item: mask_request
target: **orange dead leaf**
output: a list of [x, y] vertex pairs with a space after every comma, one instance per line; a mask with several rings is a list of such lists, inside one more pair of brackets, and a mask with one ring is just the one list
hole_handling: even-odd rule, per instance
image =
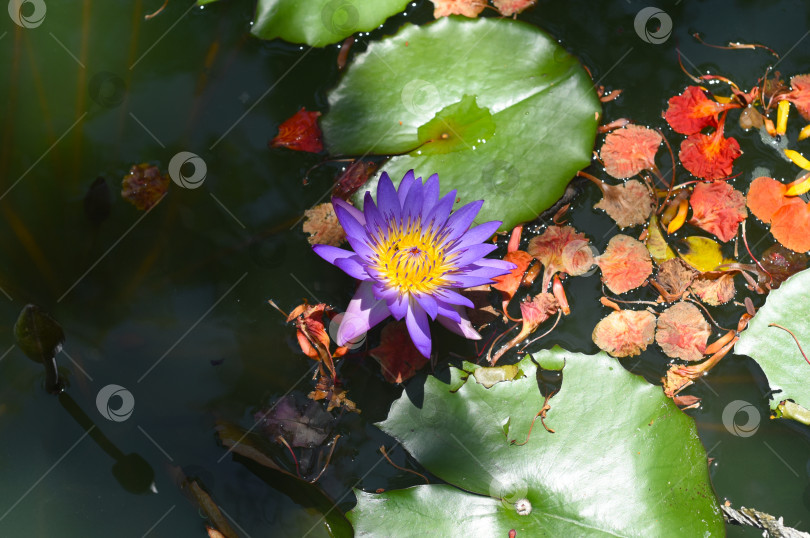
[[476, 18], [487, 5], [485, 0], [430, 0], [434, 5], [434, 18], [438, 18], [451, 15], [461, 15], [467, 17]]
[[317, 123], [317, 119], [322, 113], [315, 111], [307, 111], [302, 107], [297, 113], [282, 123], [279, 127], [279, 132], [268, 145], [273, 148], [284, 147], [292, 150], [318, 153], [323, 150], [322, 135], [320, 128]]
[[495, 365], [499, 359], [509, 350], [521, 343], [543, 323], [559, 310], [560, 306], [555, 296], [550, 293], [543, 292], [529, 299], [528, 297], [520, 303], [520, 307], [522, 315], [522, 326], [519, 334], [514, 337], [497, 351], [490, 360], [491, 365]]
[[382, 330], [380, 345], [370, 350], [370, 355], [380, 362], [383, 374], [386, 380], [391, 383], [401, 383], [410, 378], [429, 361], [416, 348], [409, 335], [404, 321], [394, 321], [386, 325]]
[[327, 202], [315, 206], [305, 211], [305, 219], [303, 225], [303, 231], [308, 234], [307, 240], [311, 245], [320, 244], [324, 244], [334, 246], [338, 246], [346, 240], [345, 232], [338, 220], [331, 202]]
[[666, 397], [674, 399], [680, 391], [694, 383], [693, 379], [685, 375], [678, 373], [680, 366], [676, 364], [670, 366], [666, 373], [666, 377], [661, 379]]
[[801, 75], [797, 75], [791, 78], [791, 91], [783, 97], [794, 104], [801, 115], [804, 119], [810, 121], [810, 74], [805, 74]]
[[795, 197], [785, 197], [786, 185], [772, 178], [763, 176], [753, 180], [749, 188], [747, 196], [747, 204], [752, 213], [765, 223], [769, 225], [774, 214], [784, 205], [791, 203], [801, 203], [802, 201]]
[[509, 273], [493, 278], [495, 283], [491, 286], [501, 292], [503, 303], [503, 309], [505, 313], [507, 306], [518, 289], [522, 285], [530, 285], [533, 281], [539, 271], [539, 265], [537, 264], [527, 273], [533, 257], [525, 251], [515, 250], [516, 251], [507, 252], [503, 259], [516, 265]]
[[599, 348], [615, 357], [624, 357], [640, 355], [654, 339], [656, 320], [654, 315], [648, 311], [621, 310], [613, 312], [598, 322], [592, 333], [592, 339]]
[[168, 191], [170, 180], [169, 176], [161, 173], [157, 167], [145, 163], [131, 166], [129, 174], [122, 179], [122, 197], [131, 203], [139, 210], [148, 210], [160, 201]]
[[626, 235], [619, 234], [612, 237], [604, 253], [600, 256], [596, 260], [602, 272], [602, 279], [606, 286], [614, 293], [619, 294], [636, 288], [642, 285], [652, 272], [652, 262], [647, 248], [639, 241]]
[[603, 198], [593, 207], [605, 210], [610, 217], [622, 228], [646, 223], [651, 214], [654, 207], [654, 201], [648, 187], [643, 183], [637, 180], [629, 180], [624, 183], [615, 186], [602, 183]]
[[690, 135], [682, 142], [680, 147], [679, 158], [685, 168], [695, 177], [712, 180], [726, 178], [732, 174], [734, 160], [742, 154], [739, 144], [734, 138], [724, 138], [722, 121], [716, 131], [709, 135], [698, 133]]
[[492, 2], [501, 15], [508, 17], [521, 12], [527, 9], [535, 4], [536, 0], [492, 0]]
[[691, 286], [691, 290], [700, 300], [709, 305], [715, 306], [729, 302], [735, 296], [736, 292], [733, 273], [725, 272], [717, 274], [709, 273], [705, 273], [694, 280]]
[[715, 181], [707, 183], [699, 183], [695, 186], [690, 198], [690, 204], [692, 208], [692, 218], [689, 222], [716, 236], [722, 241], [728, 241], [735, 237], [740, 223], [747, 218], [747, 212], [745, 208], [745, 198], [743, 194], [724, 181]]
[[680, 258], [673, 258], [663, 261], [659, 266], [656, 281], [671, 298], [678, 298], [687, 290], [694, 279], [699, 273]]
[[655, 340], [667, 356], [688, 361], [697, 361], [702, 359], [711, 331], [710, 326], [696, 306], [687, 302], [678, 302], [663, 312], [659, 317]]
[[703, 89], [697, 86], [688, 86], [682, 94], [669, 98], [669, 105], [664, 117], [673, 129], [680, 134], [689, 135], [696, 134], [706, 127], [714, 127], [718, 125], [718, 116], [724, 110], [731, 107], [719, 103], [707, 97]]
[[[287, 318], [287, 322], [294, 322], [297, 329], [296, 335], [300, 347], [307, 356], [316, 360], [320, 360], [330, 356], [329, 349], [331, 341], [324, 325], [324, 314], [330, 319], [335, 316], [332, 308], [323, 303], [312, 305], [305, 302], [293, 310]], [[325, 362], [331, 367], [331, 360]]]
[[640, 125], [629, 125], [620, 129], [613, 131], [607, 135], [600, 152], [600, 156], [604, 163], [606, 172], [613, 177], [620, 179], [631, 177], [646, 169], [651, 169], [655, 167], [654, 161], [655, 155], [662, 140], [662, 136], [655, 130]]
[[540, 261], [544, 266], [542, 290], [547, 291], [553, 275], [559, 272], [564, 272], [572, 276], [577, 276], [585, 273], [595, 264], [589, 241], [584, 234], [578, 233], [572, 226], [549, 226], [542, 234], [532, 239], [527, 248], [529, 254]]
[[786, 247], [797, 252], [805, 252], [810, 251], [810, 205], [804, 202], [799, 199], [799, 203], [790, 203], [782, 206], [772, 217], [771, 232], [776, 240]]

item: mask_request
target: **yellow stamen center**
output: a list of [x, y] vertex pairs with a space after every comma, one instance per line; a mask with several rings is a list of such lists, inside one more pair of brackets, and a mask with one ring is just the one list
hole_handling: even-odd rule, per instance
[[455, 255], [447, 256], [446, 247], [433, 229], [423, 229], [419, 220], [413, 222], [409, 219], [404, 226], [391, 225], [386, 234], [380, 234], [376, 243], [372, 245], [376, 258], [373, 263], [389, 286], [399, 290], [401, 296], [412, 292], [430, 293], [447, 284], [444, 276], [454, 269], [451, 262]]

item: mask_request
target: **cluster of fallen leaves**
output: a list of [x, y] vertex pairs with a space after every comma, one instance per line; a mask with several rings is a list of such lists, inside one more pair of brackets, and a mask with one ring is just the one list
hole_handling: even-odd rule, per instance
[[[477, 17], [488, 5], [486, 0], [431, 0], [434, 5], [434, 17], [437, 18], [453, 15], [459, 15], [471, 18]], [[503, 16], [515, 16], [535, 4], [536, 0], [491, 0], [493, 7]]]

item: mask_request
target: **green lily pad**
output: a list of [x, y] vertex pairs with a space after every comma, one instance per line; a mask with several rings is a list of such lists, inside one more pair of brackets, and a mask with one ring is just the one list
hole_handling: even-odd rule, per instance
[[803, 357], [795, 341], [787, 331], [768, 325], [777, 324], [793, 332], [806, 352], [810, 351], [810, 326], [807, 322], [807, 305], [810, 300], [810, 270], [804, 270], [790, 277], [776, 290], [770, 292], [765, 303], [750, 322], [747, 329], [743, 331], [735, 347], [735, 353], [747, 355], [754, 359], [764, 371], [772, 391], [771, 408], [776, 410], [780, 402], [789, 399], [806, 410], [810, 410], [810, 367]]
[[[396, 155], [382, 169], [397, 183], [410, 168], [423, 177], [439, 173], [443, 193], [457, 188], [462, 203], [486, 198], [479, 220], [504, 220], [503, 230], [533, 218], [553, 204], [563, 193], [566, 185], [576, 172], [590, 163], [601, 107], [591, 80], [581, 65], [552, 38], [535, 27], [518, 21], [487, 18], [473, 20], [449, 17], [424, 26], [407, 25], [395, 35], [373, 43], [354, 59], [341, 82], [329, 95], [330, 108], [321, 123], [327, 148], [334, 154], [361, 155], [369, 153]], [[377, 183], [373, 179], [366, 187], [374, 193]], [[356, 198], [362, 204], [363, 191]]]
[[557, 433], [546, 432], [538, 419], [526, 445], [512, 444], [525, 442], [533, 418], [544, 404], [537, 386], [535, 364], [527, 357], [518, 364], [526, 376], [485, 387], [470, 376], [456, 392], [434, 377], [427, 378], [423, 399], [417, 407], [406, 394], [392, 404], [388, 418], [378, 426], [398, 440], [427, 469], [450, 485], [424, 485], [375, 495], [357, 491], [358, 504], [348, 515], [358, 536], [507, 536], [511, 528], [520, 536], [721, 536], [724, 532], [722, 516], [709, 481], [706, 453], [698, 438], [693, 420], [682, 412], [658, 388], [631, 374], [605, 353], [591, 356], [566, 352], [558, 347], [537, 354], [538, 363], [545, 364], [548, 358], [565, 358], [562, 387], [552, 399], [545, 423]]
[[257, 6], [251, 33], [259, 38], [266, 39], [280, 38], [293, 43], [303, 43], [318, 47], [336, 43], [357, 32], [373, 30], [380, 25], [389, 17], [404, 10], [408, 3], [408, 0], [264, 0], [259, 0]]

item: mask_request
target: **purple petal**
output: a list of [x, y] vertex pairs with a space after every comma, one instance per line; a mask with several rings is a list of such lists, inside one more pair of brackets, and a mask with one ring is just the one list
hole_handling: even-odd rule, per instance
[[370, 192], [366, 191], [364, 199], [364, 210], [366, 218], [366, 229], [370, 236], [377, 237], [381, 239], [384, 233], [388, 228], [388, 223], [383, 216], [374, 202]]
[[424, 310], [431, 319], [436, 319], [438, 312], [438, 304], [436, 300], [429, 294], [421, 294], [417, 295], [413, 295], [415, 299]]
[[483, 267], [488, 267], [497, 268], [505, 271], [504, 274], [518, 267], [514, 263], [502, 260], [485, 258], [483, 258], [474, 263], [475, 265]]
[[437, 317], [438, 322], [443, 325], [447, 329], [468, 339], [475, 340], [481, 339], [481, 335], [473, 328], [466, 316], [466, 313], [462, 311], [460, 307], [455, 308], [460, 315], [461, 321], [457, 322], [441, 315]]
[[414, 170], [410, 169], [404, 176], [397, 189], [399, 202], [404, 208], [404, 203], [409, 193], [411, 188], [415, 182], [415, 177]]
[[440, 317], [444, 317], [449, 319], [457, 323], [461, 323], [461, 318], [459, 312], [455, 310], [454, 306], [449, 304], [444, 304], [438, 301], [438, 315], [436, 319]]
[[424, 220], [422, 221], [427, 224], [433, 222], [437, 228], [443, 226], [449, 217], [457, 195], [457, 190], [452, 190], [438, 201]]
[[339, 198], [333, 197], [331, 201], [332, 201], [333, 207], [337, 208], [338, 206], [344, 209], [354, 217], [361, 225], [365, 225], [365, 218], [364, 213], [349, 203], [344, 200]]
[[396, 320], [400, 320], [405, 317], [409, 307], [409, 298], [407, 295], [403, 296], [397, 293], [393, 300], [389, 299], [386, 300], [388, 308], [392, 315]]
[[440, 192], [440, 188], [438, 174], [434, 174], [424, 183], [423, 194], [423, 203], [421, 213], [424, 216], [428, 216], [438, 202]]
[[354, 256], [341, 258], [335, 260], [334, 264], [349, 275], [358, 280], [369, 280], [370, 277], [366, 271], [361, 258], [355, 254]]
[[366, 332], [390, 315], [385, 302], [376, 300], [372, 291], [373, 283], [366, 281], [361, 284], [349, 304], [338, 329], [336, 341], [338, 345], [342, 346]]
[[467, 246], [473, 244], [478, 244], [490, 239], [500, 226], [502, 222], [498, 221], [490, 221], [477, 226], [469, 230], [461, 239], [457, 248]]
[[421, 212], [423, 201], [423, 185], [418, 181], [414, 181], [402, 206], [402, 221], [405, 222], [409, 217], [413, 223], [421, 216]]
[[318, 255], [331, 264], [335, 264], [336, 259], [347, 258], [352, 256], [356, 256], [356, 253], [332, 246], [322, 244], [313, 245], [313, 251]]
[[478, 200], [465, 205], [452, 214], [447, 221], [446, 226], [451, 229], [448, 240], [456, 239], [460, 237], [467, 231], [480, 210], [484, 202], [483, 200]]
[[413, 302], [407, 310], [406, 321], [407, 329], [416, 348], [424, 357], [429, 358], [431, 350], [431, 342], [428, 318], [424, 310], [417, 303]]
[[459, 254], [454, 257], [451, 262], [456, 268], [462, 268], [479, 260], [497, 248], [497, 245], [489, 243], [479, 243], [468, 247]]
[[460, 275], [454, 275], [449, 278], [452, 286], [462, 288], [468, 288], [493, 283], [492, 276], [477, 274], [469, 275], [471, 274], [462, 274]]
[[439, 301], [453, 305], [465, 306], [469, 308], [474, 308], [474, 305], [472, 301], [463, 295], [448, 288], [444, 288], [435, 292], [434, 294]]
[[394, 218], [399, 223], [401, 214], [401, 207], [397, 192], [392, 182], [387, 173], [383, 172], [378, 183], [377, 196], [378, 207], [380, 211], [386, 219]]
[[366, 242], [367, 238], [367, 233], [364, 226], [359, 223], [343, 206], [337, 205], [335, 209], [336, 214], [346, 234], [347, 240], [350, 244], [356, 253], [368, 258], [374, 255], [374, 251], [370, 248]]

